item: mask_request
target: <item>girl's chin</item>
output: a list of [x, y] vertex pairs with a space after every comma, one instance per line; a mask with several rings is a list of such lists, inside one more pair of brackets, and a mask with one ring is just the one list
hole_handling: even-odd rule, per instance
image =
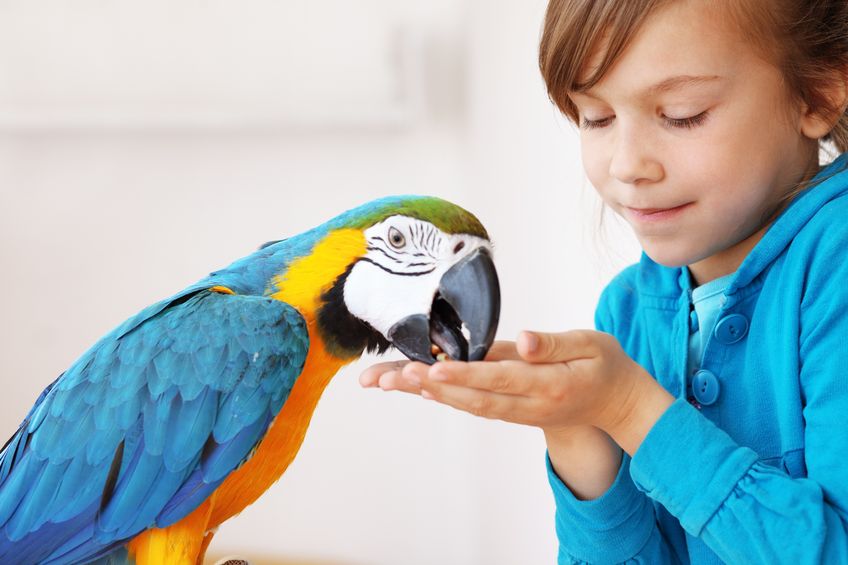
[[652, 246], [643, 244], [642, 247], [648, 257], [656, 263], [666, 267], [675, 268], [690, 265], [698, 260], [693, 254], [681, 253], [680, 250], [672, 250], [667, 248], [667, 246]]

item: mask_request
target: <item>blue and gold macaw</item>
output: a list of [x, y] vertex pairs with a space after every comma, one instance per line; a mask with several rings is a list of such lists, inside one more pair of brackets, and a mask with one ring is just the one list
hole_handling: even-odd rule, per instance
[[171, 297], [146, 308], [103, 337], [40, 395], [31, 411], [0, 454], [0, 564], [133, 563], [139, 565], [200, 564], [215, 529], [255, 500], [282, 475], [297, 453], [320, 395], [334, 373], [366, 351], [385, 352], [392, 344], [410, 358], [430, 363], [440, 351], [454, 359], [481, 360], [493, 341], [499, 313], [499, 290], [487, 232], [474, 216], [449, 202], [431, 197], [406, 196], [380, 199], [349, 211], [312, 230], [265, 246]]

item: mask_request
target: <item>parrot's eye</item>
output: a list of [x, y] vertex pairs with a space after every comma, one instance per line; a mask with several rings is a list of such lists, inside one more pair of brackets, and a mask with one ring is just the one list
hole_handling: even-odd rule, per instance
[[395, 227], [390, 228], [388, 236], [390, 244], [395, 248], [400, 249], [405, 245], [405, 238], [403, 234]]

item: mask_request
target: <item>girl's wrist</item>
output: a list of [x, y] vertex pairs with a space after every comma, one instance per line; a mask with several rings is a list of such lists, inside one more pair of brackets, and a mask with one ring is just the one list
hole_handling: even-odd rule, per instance
[[613, 483], [618, 473], [622, 450], [604, 431], [589, 425], [575, 426], [543, 429], [552, 466], [556, 474], [579, 500], [590, 500], [603, 495]]
[[636, 365], [631, 387], [622, 393], [622, 398], [616, 401], [620, 405], [614, 414], [598, 424], [622, 449], [632, 456], [638, 449], [650, 430], [656, 422], [674, 401], [674, 397], [667, 391], [649, 374], [641, 367]]

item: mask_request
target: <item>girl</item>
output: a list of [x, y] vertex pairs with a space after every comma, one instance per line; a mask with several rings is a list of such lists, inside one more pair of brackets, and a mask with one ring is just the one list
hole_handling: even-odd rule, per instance
[[379, 363], [361, 375], [362, 385], [413, 392], [480, 416], [539, 426], [547, 438], [549, 476], [556, 502], [561, 563], [587, 562], [702, 563], [848, 563], [848, 437], [843, 423], [848, 412], [848, 263], [843, 252], [848, 246], [848, 154], [820, 168], [819, 144], [831, 140], [840, 151], [848, 149], [848, 3], [840, 0], [727, 0], [550, 0], [541, 41], [540, 64], [551, 99], [568, 118], [579, 124], [584, 167], [604, 203], [631, 225], [644, 251], [641, 261], [620, 273], [603, 292], [596, 313], [597, 331], [570, 331], [559, 334], [521, 332], [516, 343], [498, 342], [484, 363]]

